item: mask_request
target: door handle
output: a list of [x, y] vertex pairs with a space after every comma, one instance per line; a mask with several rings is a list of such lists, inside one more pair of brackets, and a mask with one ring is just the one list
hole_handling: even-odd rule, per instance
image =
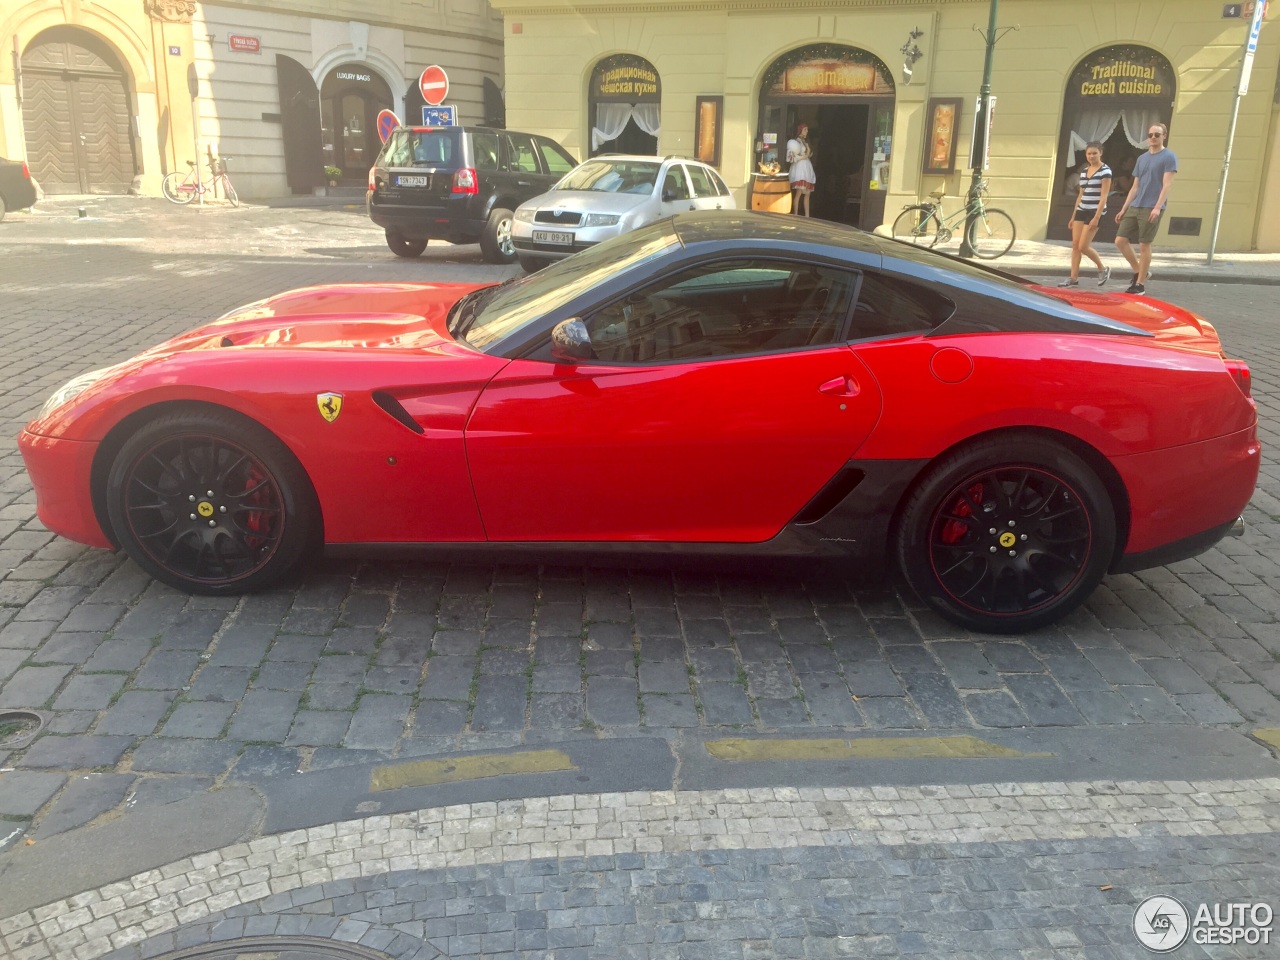
[[719, 210], [723, 208], [721, 203], [717, 203], [715, 209]]
[[851, 376], [845, 375], [827, 381], [819, 386], [819, 391], [828, 395], [846, 397], [856, 397], [860, 392], [860, 386]]
[[690, 203], [689, 208], [689, 210], [693, 211], [697, 209], [696, 204], [692, 203]]
[[517, 181], [518, 185], [527, 187], [533, 185], [531, 181]]

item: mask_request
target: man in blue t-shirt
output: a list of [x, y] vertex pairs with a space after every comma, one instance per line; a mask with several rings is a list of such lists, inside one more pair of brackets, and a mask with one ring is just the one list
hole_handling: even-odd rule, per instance
[[[1133, 171], [1133, 183], [1121, 209], [1115, 217], [1119, 225], [1115, 244], [1135, 272], [1126, 293], [1145, 295], [1145, 284], [1150, 272], [1151, 250], [1177, 169], [1177, 157], [1166, 148], [1167, 128], [1163, 123], [1152, 123], [1148, 130], [1148, 151], [1139, 156]], [[1135, 241], [1140, 244], [1140, 257], [1135, 257], [1132, 246]]]

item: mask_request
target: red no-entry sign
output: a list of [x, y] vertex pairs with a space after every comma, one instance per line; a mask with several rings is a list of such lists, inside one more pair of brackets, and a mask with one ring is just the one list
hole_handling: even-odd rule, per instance
[[431, 65], [425, 68], [421, 75], [419, 83], [420, 90], [426, 103], [432, 105], [440, 105], [448, 95], [449, 82], [444, 69], [437, 65]]

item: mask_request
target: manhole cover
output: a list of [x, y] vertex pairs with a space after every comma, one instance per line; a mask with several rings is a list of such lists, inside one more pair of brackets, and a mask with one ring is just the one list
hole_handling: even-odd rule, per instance
[[45, 721], [41, 715], [33, 711], [23, 710], [0, 710], [0, 748], [12, 749], [24, 746], [41, 730]]
[[213, 943], [166, 954], [156, 960], [391, 960], [387, 954], [350, 944], [301, 936], [264, 936]]

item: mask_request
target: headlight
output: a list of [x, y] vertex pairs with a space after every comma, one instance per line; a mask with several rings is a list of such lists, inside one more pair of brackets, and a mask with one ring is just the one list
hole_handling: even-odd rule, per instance
[[52, 394], [41, 408], [40, 417], [46, 416], [93, 385], [112, 369], [109, 367], [97, 369], [81, 375], [66, 383]]
[[582, 225], [586, 227], [605, 226], [610, 226], [618, 224], [621, 218], [620, 215], [593, 213], [587, 213], [584, 219]]
[[523, 222], [530, 223], [534, 222], [535, 215], [535, 211], [531, 209], [517, 209], [514, 215], [514, 219]]

